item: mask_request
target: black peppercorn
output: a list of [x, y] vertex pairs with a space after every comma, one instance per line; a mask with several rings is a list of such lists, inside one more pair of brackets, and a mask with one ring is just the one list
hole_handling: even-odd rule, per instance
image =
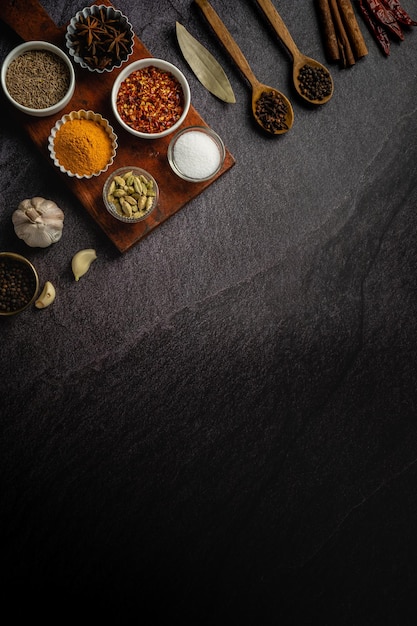
[[301, 91], [306, 98], [313, 101], [316, 100], [320, 101], [330, 95], [332, 90], [332, 81], [329, 73], [323, 68], [316, 67], [306, 64], [300, 68], [298, 76]]

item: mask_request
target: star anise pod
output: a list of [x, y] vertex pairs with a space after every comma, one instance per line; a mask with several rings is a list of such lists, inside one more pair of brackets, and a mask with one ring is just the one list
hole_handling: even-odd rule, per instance
[[123, 50], [126, 52], [128, 51], [128, 47], [129, 41], [127, 37], [125, 32], [121, 32], [115, 36], [111, 41], [108, 47], [107, 51], [110, 53], [114, 51], [116, 58], [119, 59]]

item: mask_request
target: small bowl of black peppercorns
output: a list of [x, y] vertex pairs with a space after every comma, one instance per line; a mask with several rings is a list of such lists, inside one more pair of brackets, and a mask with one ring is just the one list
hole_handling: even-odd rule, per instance
[[39, 289], [39, 278], [35, 268], [30, 261], [20, 254], [9, 252], [0, 252], [0, 316], [11, 316], [20, 313], [34, 303]]

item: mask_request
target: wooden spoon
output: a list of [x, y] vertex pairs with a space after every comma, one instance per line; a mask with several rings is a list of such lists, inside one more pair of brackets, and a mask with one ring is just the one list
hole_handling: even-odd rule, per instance
[[[333, 94], [334, 87], [333, 80], [329, 71], [326, 67], [319, 62], [301, 53], [294, 41], [284, 22], [273, 4], [271, 0], [257, 0], [258, 4], [263, 11], [277, 35], [281, 40], [292, 55], [293, 59], [293, 79], [295, 87], [300, 96], [309, 102], [315, 104], [323, 104], [329, 101]], [[324, 97], [315, 97], [304, 91], [299, 77], [300, 69], [306, 66], [314, 71], [320, 70], [319, 74], [315, 73], [315, 78], [321, 82], [321, 78], [326, 82], [324, 84], [327, 88]]]
[[[194, 0], [201, 10], [217, 36], [242, 73], [251, 85], [252, 89], [252, 112], [254, 117], [257, 122], [263, 129], [272, 134], [281, 134], [286, 132], [292, 127], [294, 119], [294, 114], [291, 103], [282, 93], [275, 89], [259, 82], [253, 73], [244, 55], [220, 18], [211, 5], [207, 0]], [[277, 114], [273, 116], [274, 119], [270, 124], [257, 109], [259, 104], [268, 93], [272, 100], [278, 105]]]

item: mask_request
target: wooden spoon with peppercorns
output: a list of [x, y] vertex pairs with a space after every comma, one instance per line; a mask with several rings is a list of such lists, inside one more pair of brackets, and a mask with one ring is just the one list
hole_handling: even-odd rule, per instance
[[301, 53], [296, 45], [283, 20], [270, 0], [257, 0], [258, 4], [264, 13], [276, 33], [292, 55], [293, 59], [293, 79], [295, 87], [300, 96], [309, 102], [315, 104], [323, 104], [329, 101], [333, 94], [334, 87], [332, 78], [328, 69], [319, 62]]
[[290, 101], [279, 91], [272, 87], [260, 83], [253, 73], [244, 55], [220, 18], [207, 0], [194, 0], [201, 10], [217, 36], [240, 70], [252, 87], [252, 112], [257, 123], [267, 132], [276, 135], [287, 132], [293, 126], [294, 114]]

